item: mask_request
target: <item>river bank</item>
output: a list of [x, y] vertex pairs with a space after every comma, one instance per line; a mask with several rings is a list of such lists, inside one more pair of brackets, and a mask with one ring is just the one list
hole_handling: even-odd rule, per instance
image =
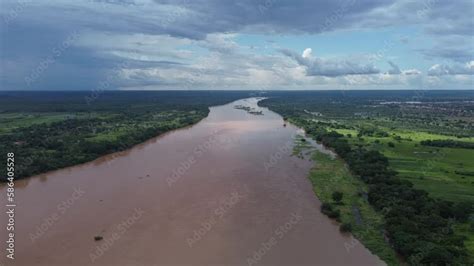
[[[223, 106], [211, 107], [209, 115], [196, 125], [154, 138], [127, 151], [103, 157], [93, 162], [52, 172], [16, 182], [17, 215], [16, 220], [16, 258], [13, 265], [66, 265], [120, 264], [143, 265], [151, 262], [163, 265], [285, 265], [381, 265], [384, 263], [360, 244], [348, 252], [344, 246], [352, 240], [350, 236], [339, 233], [339, 226], [320, 213], [320, 203], [314, 194], [307, 176], [314, 162], [292, 156], [294, 138], [301, 130], [291, 125], [284, 127], [282, 116], [258, 106], [256, 98], [237, 101]], [[262, 115], [253, 115], [233, 107], [240, 104], [262, 111]], [[0, 203], [6, 203], [2, 197]]]
[[[334, 214], [332, 218], [338, 221], [341, 231], [350, 232], [352, 240], [344, 245], [349, 252], [354, 246], [363, 245], [380, 257], [383, 261], [389, 265], [399, 265], [399, 259], [384, 236], [383, 216], [379, 214], [372, 208], [367, 200], [368, 186], [351, 174], [344, 161], [333, 152], [322, 150], [320, 146], [314, 146], [315, 141], [307, 138], [304, 142], [300, 141], [305, 137], [300, 137], [297, 141], [294, 151], [295, 155], [305, 158], [310, 158], [314, 161], [314, 165], [309, 174], [308, 177], [313, 187], [313, 191], [321, 202], [332, 208]], [[341, 199], [335, 200], [333, 194], [340, 193]]]

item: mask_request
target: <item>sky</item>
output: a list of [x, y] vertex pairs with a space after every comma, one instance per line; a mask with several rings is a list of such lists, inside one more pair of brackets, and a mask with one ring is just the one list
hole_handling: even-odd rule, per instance
[[264, 0], [177, 0], [173, 1], [129, 0], [0, 0], [0, 90], [200, 90], [205, 89], [228, 90], [280, 90], [423, 89], [474, 89], [474, 0]]

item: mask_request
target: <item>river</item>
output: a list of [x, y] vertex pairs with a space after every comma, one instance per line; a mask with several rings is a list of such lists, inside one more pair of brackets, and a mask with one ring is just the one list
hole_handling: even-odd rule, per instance
[[[193, 126], [169, 132], [123, 152], [108, 155], [89, 163], [51, 172], [16, 182], [15, 261], [5, 260], [5, 247], [2, 248], [2, 260], [12, 265], [168, 265], [172, 266], [197, 265], [379, 265], [384, 263], [348, 235], [340, 234], [338, 225], [319, 212], [320, 202], [315, 196], [307, 176], [314, 162], [292, 156], [293, 139], [301, 130], [291, 125], [284, 127], [281, 115], [257, 106], [258, 98], [250, 98], [210, 108], [209, 116]], [[236, 105], [248, 106], [262, 111], [263, 115], [250, 114], [245, 110], [235, 109]], [[2, 239], [6, 239], [6, 229], [2, 227]], [[0, 202], [5, 207], [6, 199], [2, 196]], [[1, 189], [2, 195], [7, 193], [4, 185]]]

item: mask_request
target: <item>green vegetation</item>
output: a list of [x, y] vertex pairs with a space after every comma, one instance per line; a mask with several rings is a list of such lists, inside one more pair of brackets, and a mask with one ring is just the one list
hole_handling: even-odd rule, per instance
[[340, 226], [340, 231], [343, 232], [350, 232], [352, 231], [352, 227], [351, 223], [342, 223]]
[[[263, 101], [261, 105], [266, 106], [288, 118], [288, 120], [304, 128], [308, 135], [336, 151], [347, 164], [352, 174], [367, 185], [367, 198], [369, 203], [383, 219], [381, 223], [392, 246], [410, 264], [432, 264], [437, 265], [456, 264], [469, 264], [474, 253], [473, 244], [474, 226], [470, 226], [473, 218], [474, 186], [472, 175], [474, 171], [474, 151], [468, 147], [474, 143], [474, 93], [470, 91], [462, 92], [448, 92], [425, 92], [421, 96], [414, 92], [360, 92], [314, 92], [284, 93]], [[336, 205], [330, 195], [324, 201], [332, 206], [324, 206], [324, 211], [329, 214], [338, 211], [343, 215], [342, 208], [346, 206], [345, 200], [348, 194], [344, 190], [343, 205]], [[353, 233], [355, 224], [351, 223]]]
[[[336, 158], [311, 150], [311, 144], [303, 138], [298, 138], [294, 153], [301, 157], [310, 154], [315, 157], [316, 165], [310, 176], [315, 192], [322, 201], [321, 211], [340, 222], [341, 232], [351, 232], [366, 246], [390, 265], [398, 264], [395, 251], [408, 263], [414, 265], [450, 265], [472, 264], [474, 251], [474, 125], [474, 91], [423, 91], [345, 92], [325, 91], [321, 92], [269, 92], [261, 104], [281, 114], [285, 119], [305, 129], [307, 135], [335, 151], [340, 157]], [[92, 160], [104, 154], [124, 149], [167, 131], [195, 123], [207, 115], [209, 106], [221, 104], [249, 96], [243, 92], [106, 92], [92, 97], [86, 92], [2, 92], [0, 96], [0, 153], [15, 152], [17, 161], [17, 177], [24, 177]]]
[[[474, 171], [474, 165], [472, 161], [474, 154], [473, 150], [457, 148], [436, 148], [419, 144], [424, 140], [432, 139], [434, 134], [418, 134], [418, 132], [408, 131], [399, 132], [394, 130], [394, 134], [402, 136], [402, 140], [394, 141], [392, 137], [382, 138], [364, 137], [364, 140], [350, 139], [346, 139], [353, 145], [359, 145], [370, 149], [379, 151], [385, 155], [389, 160], [391, 168], [397, 171], [399, 177], [412, 183], [415, 188], [422, 189], [428, 192], [431, 197], [456, 202], [467, 202], [474, 204], [474, 181], [469, 174]], [[390, 142], [394, 143], [395, 147], [388, 147]], [[340, 133], [338, 129], [327, 129], [334, 130]]]
[[332, 194], [332, 198], [336, 203], [340, 204], [343, 197], [343, 193], [339, 191], [334, 191]]
[[89, 92], [0, 92], [0, 151], [4, 157], [7, 152], [14, 152], [16, 156], [16, 178], [22, 178], [52, 170], [90, 161], [105, 154], [123, 150], [167, 131], [194, 124], [208, 115], [208, 106], [223, 104], [248, 95], [242, 92], [105, 92], [92, 99]]
[[[388, 265], [397, 265], [397, 261], [395, 253], [390, 246], [385, 240], [383, 230], [383, 217], [372, 208], [367, 200], [367, 186], [360, 180], [354, 177], [346, 167], [341, 159], [335, 158], [314, 150], [313, 159], [316, 163], [310, 174], [310, 179], [313, 185], [313, 189], [318, 197], [322, 202], [321, 211], [328, 216], [341, 222], [340, 230], [344, 232], [352, 232], [352, 234], [375, 254], [385, 261]], [[348, 251], [353, 247], [354, 243], [346, 243], [345, 247]]]
[[420, 142], [421, 145], [436, 147], [444, 147], [457, 148], [474, 149], [474, 143], [468, 142], [463, 142], [449, 139], [447, 140], [425, 140]]

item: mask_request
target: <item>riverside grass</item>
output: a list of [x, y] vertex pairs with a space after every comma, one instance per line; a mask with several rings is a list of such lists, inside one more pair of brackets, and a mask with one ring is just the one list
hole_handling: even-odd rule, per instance
[[[307, 142], [302, 142], [301, 138], [297, 138], [293, 154], [301, 158], [309, 155], [315, 163], [309, 175], [313, 190], [322, 203], [329, 203], [340, 212], [340, 220], [341, 224], [351, 224], [351, 233], [356, 238], [344, 244], [346, 252], [350, 252], [354, 246], [362, 244], [381, 259], [388, 265], [399, 265], [396, 255], [394, 251], [385, 239], [383, 232], [383, 217], [373, 209], [364, 197], [367, 190], [366, 186], [363, 182], [352, 175], [345, 165], [344, 161], [337, 157], [333, 158], [329, 155], [313, 149]], [[332, 194], [337, 191], [343, 193], [343, 197], [340, 203], [335, 203], [332, 198]]]

